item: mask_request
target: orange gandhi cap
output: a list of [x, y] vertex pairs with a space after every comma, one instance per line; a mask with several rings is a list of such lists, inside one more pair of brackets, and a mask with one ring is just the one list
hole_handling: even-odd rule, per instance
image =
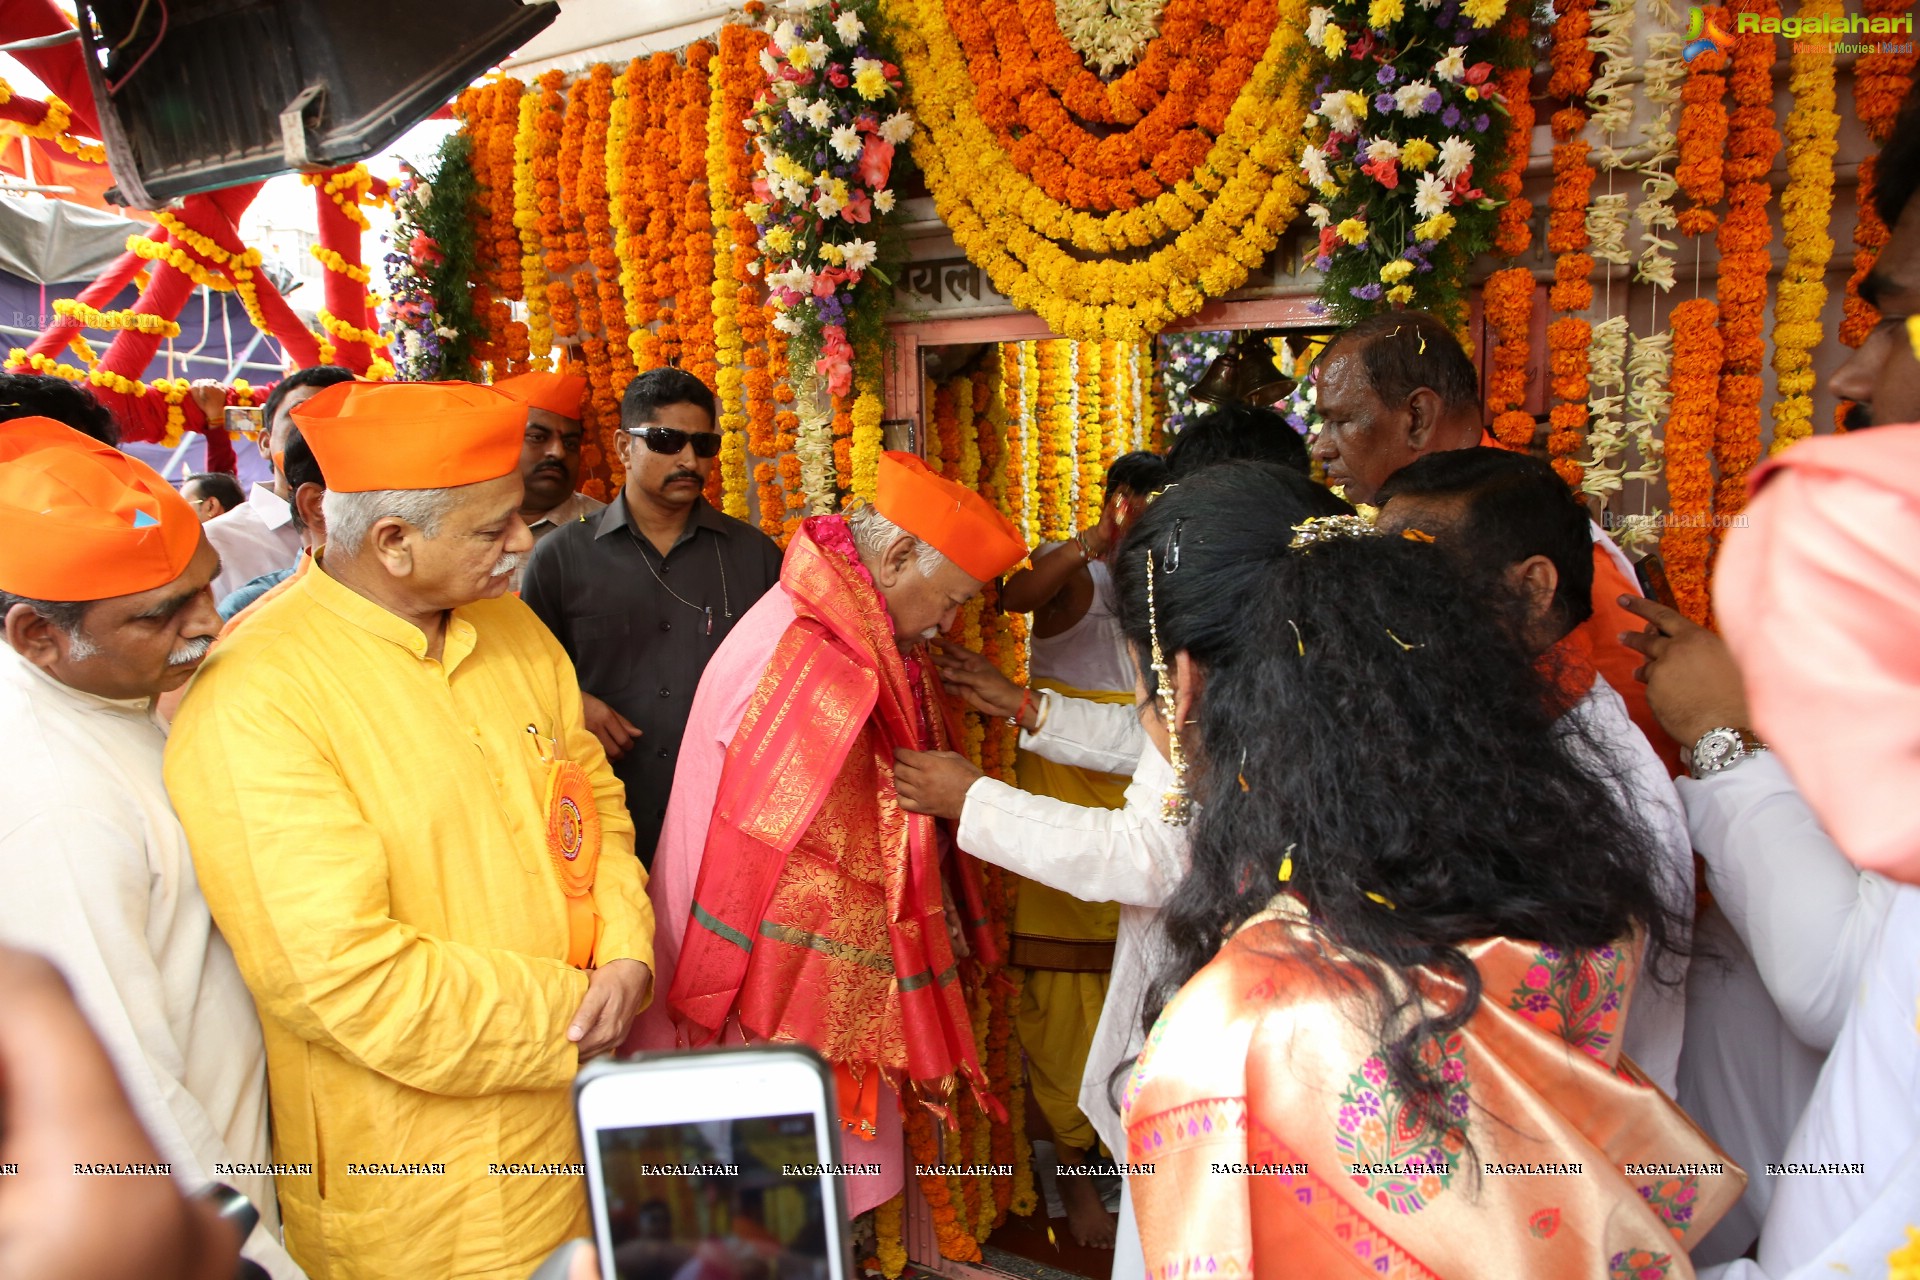
[[932, 472], [918, 456], [902, 452], [884, 452], [879, 460], [874, 504], [881, 514], [904, 530], [939, 550], [969, 575], [983, 582], [994, 580], [1025, 558], [1028, 550], [1013, 525], [979, 494]]
[[329, 386], [290, 411], [327, 479], [329, 491], [350, 492], [451, 488], [498, 479], [517, 471], [526, 425], [526, 404], [489, 386], [460, 382], [350, 382]]
[[569, 419], [581, 419], [588, 386], [586, 378], [578, 374], [534, 371], [513, 376], [493, 383], [494, 388], [522, 402], [528, 407], [544, 410]]
[[87, 602], [151, 590], [178, 579], [197, 551], [201, 538], [198, 516], [172, 486], [149, 466], [51, 419], [29, 416], [0, 425], [0, 591], [45, 601]]

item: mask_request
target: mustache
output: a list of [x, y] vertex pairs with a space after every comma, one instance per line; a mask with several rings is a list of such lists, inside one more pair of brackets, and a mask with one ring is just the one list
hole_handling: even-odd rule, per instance
[[168, 654], [169, 666], [183, 666], [195, 664], [205, 657], [215, 642], [215, 636], [200, 636], [183, 644]]
[[1856, 401], [1848, 410], [1843, 419], [1843, 425], [1849, 431], [1866, 429], [1873, 426], [1873, 418], [1870, 406]]
[[490, 577], [496, 578], [508, 575], [520, 568], [526, 558], [525, 553], [515, 552], [507, 552], [502, 555], [490, 572]]
[[672, 474], [668, 476], [664, 483], [671, 484], [683, 479], [690, 480], [699, 484], [705, 484], [697, 471], [682, 469], [676, 469]]

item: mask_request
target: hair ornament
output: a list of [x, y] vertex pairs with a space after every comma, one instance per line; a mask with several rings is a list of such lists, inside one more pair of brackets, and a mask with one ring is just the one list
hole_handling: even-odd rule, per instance
[[1409, 528], [1402, 531], [1401, 536], [1405, 540], [1416, 543], [1430, 545], [1434, 544], [1436, 540], [1433, 536], [1419, 529]]
[[1294, 536], [1289, 545], [1290, 549], [1301, 550], [1342, 539], [1375, 536], [1378, 532], [1373, 525], [1359, 515], [1314, 516], [1294, 526]]
[[1294, 843], [1290, 843], [1283, 854], [1283, 858], [1277, 874], [1278, 881], [1285, 884], [1291, 880], [1293, 872], [1293, 853], [1298, 845]]
[[1408, 652], [1425, 647], [1424, 643], [1410, 644], [1400, 639], [1391, 629], [1383, 628], [1388, 636], [1400, 647], [1402, 651]]
[[1146, 552], [1146, 581], [1149, 611], [1151, 666], [1156, 682], [1155, 696], [1160, 716], [1167, 729], [1169, 763], [1175, 775], [1172, 787], [1162, 795], [1161, 820], [1168, 826], [1183, 827], [1191, 820], [1192, 802], [1187, 783], [1188, 766], [1180, 739], [1176, 697], [1173, 685], [1171, 667], [1166, 658], [1158, 630], [1153, 550], [1150, 546]]
[[1304, 658], [1305, 652], [1303, 636], [1297, 624], [1293, 619], [1289, 618], [1287, 621], [1295, 636], [1298, 656]]
[[1366, 891], [1365, 896], [1370, 900], [1385, 907], [1389, 910], [1397, 910], [1396, 905], [1391, 901], [1385, 897], [1373, 891]]

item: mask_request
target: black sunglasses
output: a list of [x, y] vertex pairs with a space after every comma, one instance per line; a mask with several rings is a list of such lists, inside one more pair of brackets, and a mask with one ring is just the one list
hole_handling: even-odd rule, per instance
[[642, 441], [651, 452], [668, 456], [677, 455], [691, 442], [696, 458], [708, 459], [718, 456], [723, 438], [718, 432], [700, 432], [690, 433], [679, 429], [654, 426], [641, 428], [623, 428], [629, 435]]

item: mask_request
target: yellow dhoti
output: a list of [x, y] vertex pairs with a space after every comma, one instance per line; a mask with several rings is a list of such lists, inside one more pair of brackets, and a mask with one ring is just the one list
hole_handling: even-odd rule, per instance
[[[1115, 903], [1088, 903], [1032, 880], [1020, 881], [1011, 936], [1011, 962], [1027, 970], [1015, 1026], [1028, 1060], [1031, 1092], [1060, 1146], [1085, 1151], [1095, 1146], [1095, 1134], [1077, 1101], [1090, 1047], [1109, 984], [1119, 910]], [[1022, 790], [1086, 807], [1121, 809], [1129, 778], [1059, 764], [1023, 750], [1017, 758], [1017, 782]], [[1109, 703], [1132, 703], [1131, 693], [1078, 691], [1054, 681], [1040, 680], [1034, 684], [1073, 697]]]

